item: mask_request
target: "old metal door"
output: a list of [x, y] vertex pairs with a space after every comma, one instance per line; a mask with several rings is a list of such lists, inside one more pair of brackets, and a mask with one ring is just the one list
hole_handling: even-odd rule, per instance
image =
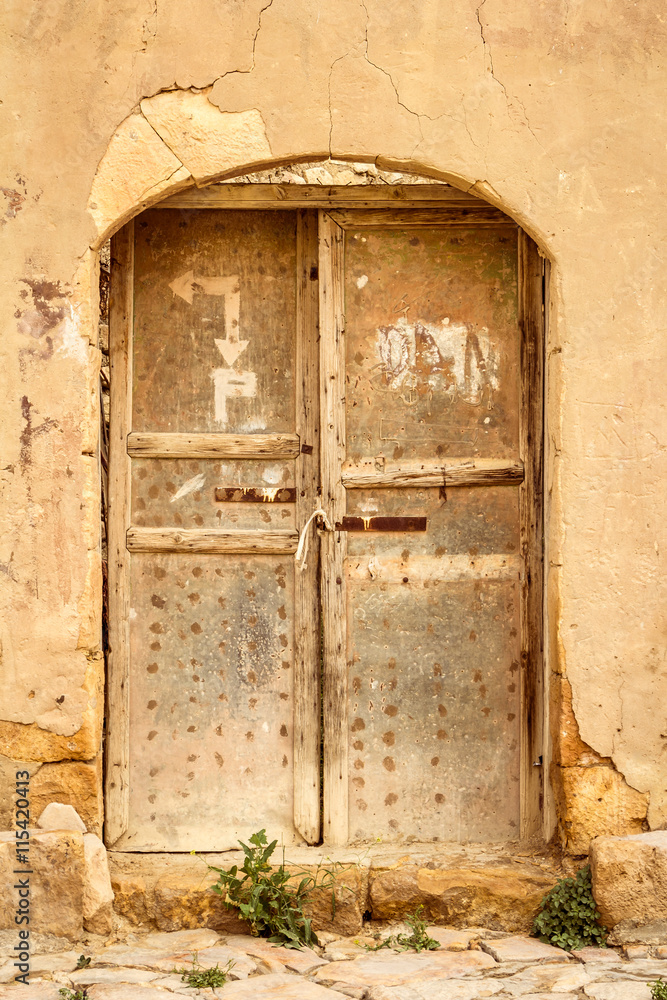
[[322, 459], [324, 501], [331, 521], [341, 529], [327, 536], [321, 586], [325, 602], [325, 832], [332, 843], [384, 840], [509, 840], [537, 831], [537, 806], [530, 804], [530, 755], [535, 737], [533, 674], [540, 653], [528, 613], [539, 619], [539, 468], [530, 441], [539, 434], [539, 337], [525, 310], [541, 309], [541, 264], [534, 247], [509, 219], [488, 217], [472, 227], [465, 212], [324, 212], [321, 219]]
[[[487, 206], [359, 210], [294, 208], [294, 194], [268, 211], [174, 206], [145, 213], [116, 237], [112, 246], [112, 371], [109, 557], [111, 658], [107, 747], [107, 843], [116, 849], [142, 851], [225, 850], [261, 827], [289, 843], [325, 841], [510, 840], [539, 830], [539, 773], [530, 765], [539, 752], [540, 487], [539, 483], [541, 264], [534, 246], [511, 221]], [[327, 514], [307, 530], [311, 549], [304, 565], [294, 565], [299, 536], [318, 507]], [[336, 192], [302, 191], [303, 205], [336, 202]]]

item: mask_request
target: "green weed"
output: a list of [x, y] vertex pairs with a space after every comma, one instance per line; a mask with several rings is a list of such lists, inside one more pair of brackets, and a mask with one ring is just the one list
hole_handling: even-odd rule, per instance
[[368, 951], [378, 951], [384, 948], [391, 947], [400, 950], [413, 950], [417, 952], [439, 949], [440, 943], [427, 934], [427, 922], [422, 916], [424, 908], [421, 904], [414, 913], [406, 916], [405, 921], [411, 929], [410, 934], [404, 934], [392, 935], [375, 946], [366, 946]]
[[243, 865], [240, 869], [235, 865], [228, 871], [207, 864], [209, 869], [217, 873], [218, 879], [211, 889], [221, 896], [226, 906], [237, 910], [242, 919], [248, 922], [254, 935], [268, 938], [271, 942], [294, 948], [317, 944], [317, 937], [311, 926], [311, 920], [305, 916], [303, 908], [313, 890], [328, 888], [332, 889], [332, 912], [335, 912], [334, 884], [336, 865], [329, 868], [319, 866], [314, 873], [306, 872], [290, 873], [286, 870], [284, 850], [282, 863], [276, 868], [269, 861], [277, 846], [276, 839], [269, 844], [263, 828], [249, 838], [250, 844], [239, 842], [245, 856]]
[[192, 969], [181, 968], [172, 970], [176, 974], [181, 975], [182, 982], [193, 988], [214, 988], [224, 985], [227, 981], [229, 973], [235, 964], [233, 960], [229, 960], [226, 966], [222, 970], [217, 963], [214, 968], [204, 969], [199, 966], [196, 951], [193, 955], [193, 964]]
[[68, 988], [64, 987], [59, 989], [59, 993], [63, 1000], [90, 1000], [90, 998], [86, 988], [80, 989], [73, 991]]
[[652, 1000], [667, 1000], [667, 982], [660, 977], [657, 981], [648, 984], [651, 990], [651, 994]]
[[84, 969], [90, 966], [91, 961], [91, 957], [88, 957], [82, 954], [79, 958], [77, 962], [76, 969], [79, 970]]
[[605, 947], [607, 931], [599, 923], [599, 914], [593, 897], [590, 866], [586, 866], [579, 871], [575, 878], [567, 878], [559, 880], [554, 888], [543, 897], [540, 912], [534, 922], [532, 934], [544, 942], [571, 951], [589, 945]]

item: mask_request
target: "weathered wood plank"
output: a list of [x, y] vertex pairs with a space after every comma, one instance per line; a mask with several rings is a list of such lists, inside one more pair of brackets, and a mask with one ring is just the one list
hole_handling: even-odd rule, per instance
[[130, 551], [141, 552], [186, 552], [209, 553], [265, 553], [272, 554], [295, 553], [299, 535], [294, 531], [284, 529], [258, 530], [188, 529], [147, 528], [132, 527], [127, 530], [127, 547]]
[[222, 184], [200, 189], [194, 188], [182, 192], [162, 201], [155, 207], [184, 209], [199, 208], [237, 208], [262, 209], [329, 208], [344, 204], [360, 207], [381, 207], [404, 206], [412, 204], [422, 207], [429, 205], [455, 204], [473, 208], [487, 205], [483, 201], [455, 188], [442, 184], [379, 186], [332, 186], [285, 184]]
[[342, 481], [347, 489], [386, 488], [417, 486], [429, 487], [515, 485], [524, 481], [523, 462], [499, 459], [462, 459], [449, 459], [440, 466], [429, 463], [397, 464], [387, 464], [381, 469], [376, 469], [368, 463], [357, 465], [345, 464], [342, 473]]
[[[345, 561], [347, 548], [346, 533], [333, 531], [326, 534], [322, 541], [322, 566], [321, 583], [324, 627], [323, 646], [324, 754], [324, 842], [333, 845], [346, 844], [348, 837], [348, 758]], [[327, 213], [320, 211], [320, 377], [322, 505], [333, 524], [345, 515], [345, 489], [341, 480], [341, 469], [345, 456], [345, 352], [343, 267], [344, 259], [344, 232]]]
[[517, 227], [515, 223], [503, 213], [483, 202], [475, 205], [421, 208], [358, 209], [354, 208], [336, 209], [330, 213], [335, 222], [343, 228], [404, 229], [445, 226], [473, 226], [477, 228], [484, 225]]
[[263, 458], [288, 459], [296, 458], [300, 452], [300, 440], [297, 434], [256, 434], [240, 435], [217, 433], [162, 433], [134, 432], [129, 434], [127, 441], [127, 451], [132, 457], [155, 458]]
[[351, 532], [363, 532], [367, 531], [376, 532], [425, 532], [427, 528], [427, 518], [422, 516], [406, 515], [398, 516], [344, 516], [340, 522], [336, 522], [335, 526], [336, 530]]
[[520, 449], [526, 472], [521, 491], [521, 551], [525, 566], [522, 587], [522, 649], [521, 690], [522, 710], [521, 837], [541, 835], [544, 792], [544, 769], [543, 750], [543, 427], [543, 363], [544, 341], [543, 288], [543, 263], [535, 244], [522, 230], [519, 235], [519, 319], [521, 334], [521, 363], [522, 397], [520, 432]]
[[129, 522], [130, 460], [126, 451], [126, 441], [131, 425], [133, 294], [134, 222], [129, 222], [111, 241], [110, 327], [110, 404], [109, 459], [108, 561], [109, 625], [108, 727], [106, 742], [106, 795], [105, 839], [110, 848], [127, 830], [129, 817], [129, 560], [125, 540]]
[[[320, 836], [320, 656], [319, 561], [318, 546], [312, 537], [306, 564], [295, 569], [295, 663], [294, 686], [294, 826], [308, 844], [318, 843]], [[318, 505], [319, 469], [319, 432], [318, 283], [315, 279], [318, 267], [318, 221], [316, 211], [300, 210], [297, 219], [297, 275], [296, 432], [305, 446], [296, 464], [297, 529], [300, 533], [312, 512]]]

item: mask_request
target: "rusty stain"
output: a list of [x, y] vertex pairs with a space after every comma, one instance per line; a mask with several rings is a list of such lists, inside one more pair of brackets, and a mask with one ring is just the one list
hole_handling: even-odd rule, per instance
[[341, 522], [336, 522], [335, 527], [336, 531], [343, 531], [354, 532], [358, 531], [405, 532], [427, 531], [427, 518], [419, 516], [398, 516], [394, 517], [380, 516], [367, 516], [344, 516]]
[[232, 502], [237, 503], [241, 502], [254, 503], [296, 503], [296, 488], [272, 487], [215, 487], [215, 499], [219, 502]]

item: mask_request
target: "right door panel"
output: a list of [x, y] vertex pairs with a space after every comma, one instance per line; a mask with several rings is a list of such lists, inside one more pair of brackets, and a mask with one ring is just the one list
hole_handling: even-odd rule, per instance
[[[351, 212], [332, 217], [342, 228], [345, 385], [344, 456], [341, 467], [348, 531], [344, 540], [346, 608], [348, 837], [351, 841], [450, 840], [503, 841], [520, 837], [522, 589], [521, 524], [521, 338], [518, 310], [517, 228], [510, 221], [474, 226], [437, 220], [411, 225], [407, 213], [395, 219]], [[386, 518], [426, 517], [426, 531], [406, 530], [406, 523]]]

